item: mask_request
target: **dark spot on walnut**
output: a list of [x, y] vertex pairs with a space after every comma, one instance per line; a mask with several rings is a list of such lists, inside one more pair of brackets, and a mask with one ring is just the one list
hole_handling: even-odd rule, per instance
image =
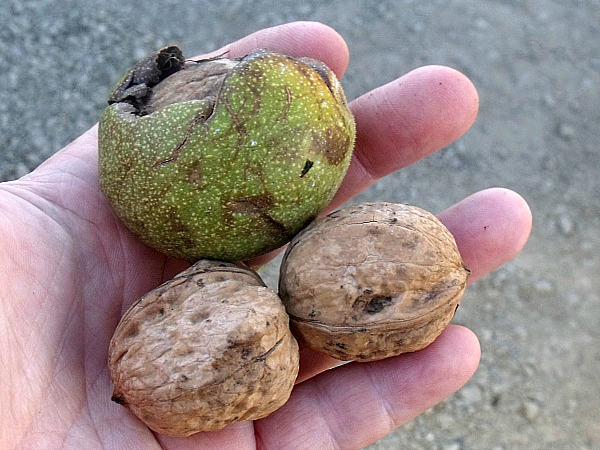
[[380, 312], [388, 306], [393, 303], [393, 298], [391, 297], [378, 296], [374, 296], [370, 301], [365, 304], [364, 311], [368, 314], [375, 314]]
[[138, 334], [139, 330], [137, 323], [132, 323], [127, 329], [124, 333], [124, 337], [126, 338], [130, 338], [134, 337]]
[[424, 303], [431, 302], [435, 302], [436, 298], [450, 289], [452, 287], [447, 283], [442, 282], [434, 284], [426, 294], [423, 298]]
[[200, 310], [191, 315], [190, 314], [189, 322], [194, 325], [199, 323], [209, 318], [210, 314], [206, 311], [204, 310]]
[[116, 403], [121, 405], [125, 405], [127, 404], [125, 400], [122, 396], [118, 395], [113, 395], [111, 398], [112, 401]]
[[407, 239], [402, 242], [402, 247], [406, 248], [407, 249], [411, 249], [415, 248], [418, 244], [417, 240]]
[[313, 166], [314, 162], [310, 160], [306, 160], [305, 164], [302, 170], [300, 177], [303, 178]]

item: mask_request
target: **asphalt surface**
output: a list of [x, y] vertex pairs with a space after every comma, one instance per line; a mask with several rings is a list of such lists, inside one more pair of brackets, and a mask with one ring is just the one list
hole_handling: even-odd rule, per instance
[[[165, 44], [177, 43], [190, 55], [209, 51], [259, 29], [296, 20], [316, 20], [334, 27], [348, 42], [352, 62], [342, 82], [350, 100], [417, 67], [428, 64], [447, 64], [471, 77], [481, 96], [480, 114], [473, 128], [460, 140], [432, 156], [377, 183], [357, 199], [394, 201], [413, 204], [437, 213], [470, 194], [487, 187], [504, 186], [519, 192], [529, 203], [534, 213], [534, 232], [521, 255], [470, 288], [454, 321], [474, 329], [482, 344], [482, 364], [471, 381], [461, 391], [370, 448], [374, 449], [600, 449], [600, 154], [600, 44], [600, 1], [496, 0], [428, 1], [223, 1], [3, 0], [0, 4], [0, 130], [2, 141], [0, 180], [18, 179], [96, 122], [111, 88], [135, 61]], [[274, 283], [274, 268], [267, 268], [265, 275]]]

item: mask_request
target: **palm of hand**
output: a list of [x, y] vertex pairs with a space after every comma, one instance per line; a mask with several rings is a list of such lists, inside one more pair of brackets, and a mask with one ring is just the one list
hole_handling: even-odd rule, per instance
[[[310, 378], [332, 365], [332, 361], [303, 350], [301, 360], [301, 379], [311, 379], [296, 386], [288, 404], [267, 418], [253, 423], [237, 423], [218, 432], [201, 433], [182, 440], [153, 434], [126, 409], [109, 401], [112, 387], [106, 364], [108, 344], [123, 311], [136, 299], [185, 268], [185, 263], [162, 256], [144, 246], [123, 227], [102, 195], [97, 184], [96, 131], [95, 127], [20, 181], [4, 184], [0, 189], [0, 240], [3, 250], [0, 295], [3, 323], [0, 327], [1, 385], [0, 447], [5, 448], [224, 448], [330, 448], [362, 448], [451, 394], [469, 379], [477, 365], [479, 353], [475, 337], [462, 327], [450, 327], [434, 344], [420, 352], [370, 364], [353, 364]], [[477, 278], [517, 254], [527, 238], [531, 219], [525, 203], [515, 195], [500, 191], [484, 194], [444, 214], [446, 223], [456, 236], [463, 256]], [[403, 136], [379, 159], [371, 154], [371, 170], [365, 169], [369, 139], [363, 137], [363, 163], [355, 161], [335, 203], [340, 204], [380, 177], [431, 152], [464, 133], [473, 119], [467, 117], [451, 137], [438, 129], [439, 142], [418, 145], [409, 156], [396, 155], [390, 164], [389, 155], [396, 149], [416, 141], [414, 136]], [[245, 53], [250, 46], [276, 44], [282, 34], [296, 37], [298, 42], [308, 39], [302, 30], [331, 41], [332, 52], [344, 53], [342, 41], [327, 28], [311, 24], [294, 24], [265, 31], [231, 46], [234, 52]], [[496, 234], [477, 235], [470, 228], [478, 223], [473, 216], [496, 220]], [[379, 120], [365, 115], [366, 106], [355, 105], [358, 123], [371, 125]], [[392, 94], [392, 88], [380, 95], [380, 104]], [[298, 440], [301, 436], [311, 436], [309, 441]], [[370, 109], [378, 109], [374, 99]]]
[[[40, 434], [47, 433], [47, 448], [57, 448], [62, 444], [77, 444], [86, 433], [88, 443], [97, 439], [98, 428], [115, 429], [126, 427], [148, 438], [153, 437], [123, 409], [106, 402], [106, 396], [110, 396], [110, 381], [106, 368], [106, 348], [123, 309], [136, 298], [171, 276], [179, 262], [161, 257], [136, 241], [115, 218], [95, 183], [93, 157], [90, 163], [68, 155], [68, 148], [61, 161], [50, 160], [35, 173], [13, 186], [7, 185], [2, 193], [2, 237], [6, 255], [22, 271], [13, 275], [15, 282], [10, 291], [4, 293], [7, 305], [14, 310], [7, 315], [13, 322], [4, 338], [3, 359], [9, 363], [11, 391], [21, 393], [12, 402], [13, 434], [23, 434], [22, 445], [27, 449], [30, 438], [38, 446]], [[95, 136], [92, 132], [78, 141], [92, 150]]]

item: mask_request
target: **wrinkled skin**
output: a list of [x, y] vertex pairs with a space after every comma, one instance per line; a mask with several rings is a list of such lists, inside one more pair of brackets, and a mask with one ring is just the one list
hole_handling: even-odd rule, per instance
[[[434, 343], [422, 351], [372, 363], [350, 364], [325, 372], [334, 362], [303, 349], [298, 383], [286, 405], [265, 419], [254, 422], [242, 422], [213, 433], [200, 433], [181, 440], [153, 434], [124, 407], [111, 402], [111, 385], [106, 361], [109, 340], [124, 310], [139, 297], [188, 266], [185, 262], [165, 257], [145, 247], [122, 226], [100, 192], [97, 180], [97, 131], [93, 128], [21, 180], [0, 185], [0, 241], [1, 245], [0, 316], [0, 379], [0, 448], [147, 449], [362, 448], [379, 439], [456, 391], [474, 374], [481, 352], [475, 335], [465, 328], [450, 325]], [[351, 107], [357, 120], [357, 148], [349, 171], [329, 210], [338, 206], [380, 178], [434, 152], [464, 134], [476, 118], [478, 103], [475, 87], [462, 75], [445, 67], [423, 67], [353, 101]], [[526, 242], [531, 228], [531, 212], [521, 196], [504, 189], [491, 189], [474, 194], [438, 216], [454, 235], [466, 265], [472, 270], [471, 283], [516, 256]], [[295, 23], [261, 31], [226, 47], [230, 56], [240, 56], [260, 47], [323, 60], [341, 77], [348, 63], [348, 50], [340, 36], [328, 27], [313, 23]]]

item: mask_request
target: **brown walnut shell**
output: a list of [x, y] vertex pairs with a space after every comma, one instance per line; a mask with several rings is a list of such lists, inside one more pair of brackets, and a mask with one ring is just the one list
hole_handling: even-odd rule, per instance
[[144, 296], [125, 313], [112, 338], [109, 350], [109, 367], [114, 386], [113, 400], [126, 406], [152, 430], [171, 436], [185, 436], [201, 431], [219, 430], [233, 421], [252, 420], [262, 418], [283, 405], [289, 397], [297, 375], [299, 361], [298, 344], [290, 332], [288, 317], [279, 297], [265, 285], [255, 272], [233, 264], [203, 260]]
[[453, 236], [435, 216], [419, 208], [390, 203], [353, 205], [316, 220], [293, 239], [286, 252], [281, 268], [279, 291], [290, 317], [292, 331], [305, 345], [340, 360], [368, 361], [381, 359], [421, 349], [433, 342], [452, 319], [464, 292], [469, 271], [464, 265]]

